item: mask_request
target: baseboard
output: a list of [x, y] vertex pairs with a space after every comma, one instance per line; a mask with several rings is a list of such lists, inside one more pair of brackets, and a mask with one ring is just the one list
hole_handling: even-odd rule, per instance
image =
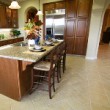
[[96, 57], [85, 57], [85, 59], [90, 60], [96, 60], [98, 58]]

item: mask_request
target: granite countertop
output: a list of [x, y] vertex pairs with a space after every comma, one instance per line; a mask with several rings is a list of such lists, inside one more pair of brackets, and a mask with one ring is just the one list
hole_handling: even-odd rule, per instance
[[54, 46], [43, 46], [44, 50], [45, 49], [47, 50], [43, 52], [31, 52], [28, 47], [29, 46], [23, 46], [9, 45], [3, 47], [5, 48], [1, 47], [0, 50], [0, 57], [3, 58], [7, 58], [19, 60], [27, 61], [32, 62], [36, 62], [37, 61], [47, 54], [58, 45], [62, 42], [64, 41], [60, 41], [60, 42], [54, 44]]

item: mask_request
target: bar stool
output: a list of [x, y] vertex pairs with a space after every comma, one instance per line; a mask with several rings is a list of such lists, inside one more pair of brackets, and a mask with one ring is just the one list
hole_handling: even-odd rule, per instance
[[62, 67], [63, 72], [63, 74], [66, 68], [66, 43], [64, 41], [63, 44], [62, 44], [60, 49], [61, 51], [60, 55], [61, 59], [60, 61], [62, 62], [60, 63]]
[[50, 54], [50, 61], [40, 61], [40, 62], [35, 64], [33, 68], [31, 74], [32, 74], [31, 78], [32, 76], [31, 89], [30, 93], [36, 89], [36, 83], [38, 87], [41, 83], [42, 85], [42, 81], [46, 79], [48, 87], [49, 95], [50, 100], [52, 98], [51, 93], [51, 88], [53, 85], [53, 90], [55, 93], [55, 78], [54, 80], [55, 76], [55, 67], [57, 56], [56, 52], [54, 49]]

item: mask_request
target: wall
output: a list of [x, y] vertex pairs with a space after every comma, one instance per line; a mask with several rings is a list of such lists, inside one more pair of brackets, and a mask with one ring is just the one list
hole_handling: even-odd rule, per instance
[[4, 35], [6, 38], [11, 37], [10, 34], [10, 30], [12, 29], [0, 29], [0, 34], [4, 34]]
[[107, 7], [109, 3], [107, 0], [94, 0], [93, 6], [92, 9], [92, 13], [91, 17], [90, 28], [88, 42], [87, 50], [86, 59], [97, 59], [97, 56], [99, 44], [101, 31], [103, 20], [104, 14]]

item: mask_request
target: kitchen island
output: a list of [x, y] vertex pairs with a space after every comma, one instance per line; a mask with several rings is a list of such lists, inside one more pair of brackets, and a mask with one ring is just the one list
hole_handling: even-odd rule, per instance
[[17, 100], [21, 100], [22, 97], [30, 90], [31, 84], [31, 70], [33, 66], [36, 62], [40, 60], [44, 57], [54, 49], [60, 45], [63, 41], [57, 43], [55, 43], [54, 46], [43, 46], [44, 49], [46, 49], [46, 51], [40, 52], [33, 52], [28, 49], [28, 46], [24, 46], [8, 45], [7, 47], [3, 48], [0, 49], [0, 93], [5, 95], [13, 99]]

